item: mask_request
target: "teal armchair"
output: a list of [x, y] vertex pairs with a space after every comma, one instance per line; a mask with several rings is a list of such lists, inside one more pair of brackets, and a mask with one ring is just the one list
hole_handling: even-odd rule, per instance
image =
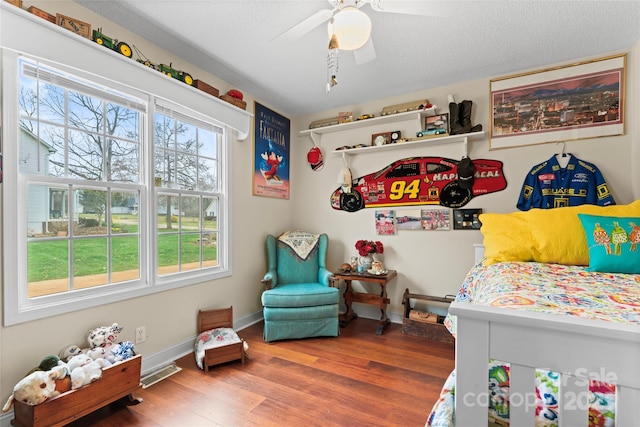
[[[294, 339], [321, 336], [339, 336], [339, 290], [329, 286], [329, 277], [333, 274], [326, 269], [326, 254], [328, 239], [327, 234], [314, 235], [303, 232], [286, 232], [278, 238], [271, 235], [267, 236], [266, 245], [268, 260], [268, 271], [262, 280], [266, 288], [262, 295], [264, 322], [264, 340], [268, 342], [286, 339]], [[298, 244], [303, 249], [303, 258], [288, 244], [279, 239], [284, 236], [289, 237], [290, 243]], [[309, 254], [304, 253], [305, 248]]]

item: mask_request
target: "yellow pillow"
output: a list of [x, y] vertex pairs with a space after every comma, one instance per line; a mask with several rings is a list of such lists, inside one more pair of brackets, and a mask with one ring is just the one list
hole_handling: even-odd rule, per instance
[[589, 252], [582, 225], [577, 215], [579, 213], [608, 216], [640, 216], [640, 199], [628, 205], [616, 205], [603, 207], [592, 205], [550, 209], [535, 209], [504, 214], [488, 213], [481, 214], [479, 218], [484, 239], [484, 265], [508, 261], [532, 261], [570, 265], [589, 265]]

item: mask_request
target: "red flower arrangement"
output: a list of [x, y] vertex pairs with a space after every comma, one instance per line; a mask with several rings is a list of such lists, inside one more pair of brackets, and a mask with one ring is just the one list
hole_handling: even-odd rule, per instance
[[360, 256], [365, 256], [376, 253], [381, 254], [384, 252], [384, 248], [383, 244], [379, 241], [358, 240], [355, 245], [355, 249], [356, 248]]

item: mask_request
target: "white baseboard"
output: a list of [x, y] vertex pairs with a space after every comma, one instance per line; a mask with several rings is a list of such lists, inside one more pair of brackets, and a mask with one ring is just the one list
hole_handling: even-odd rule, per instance
[[[157, 353], [149, 355], [143, 355], [142, 361], [141, 374], [143, 376], [160, 369], [180, 358], [194, 351], [194, 345], [197, 334], [187, 339]], [[263, 320], [262, 310], [238, 319], [234, 319], [234, 330], [239, 331]]]

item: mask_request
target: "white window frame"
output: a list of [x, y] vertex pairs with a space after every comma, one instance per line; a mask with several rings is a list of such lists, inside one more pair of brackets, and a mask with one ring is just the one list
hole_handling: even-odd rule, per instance
[[[68, 31], [35, 17], [27, 12], [0, 1], [0, 37], [2, 41], [1, 64], [4, 71], [2, 79], [2, 117], [3, 181], [2, 190], [4, 322], [6, 326], [134, 298], [181, 287], [210, 281], [231, 275], [231, 203], [229, 179], [231, 155], [232, 130], [238, 131], [237, 140], [248, 136], [252, 114], [242, 111], [218, 99], [159, 73]], [[91, 289], [70, 292], [63, 297], [37, 297], [37, 304], [26, 304], [17, 283], [22, 283], [26, 294], [26, 251], [17, 250], [16, 243], [26, 230], [26, 197], [21, 194], [18, 169], [18, 111], [18, 52], [81, 77], [123, 86], [149, 95], [147, 126], [143, 131], [153, 136], [154, 99], [159, 98], [175, 103], [189, 112], [223, 128], [225, 137], [221, 145], [220, 192], [223, 198], [219, 203], [219, 242], [218, 266], [204, 269], [157, 277], [156, 257], [141, 252], [140, 256], [149, 260], [141, 274], [145, 279], [134, 285], [112, 285]], [[142, 192], [140, 202], [155, 210], [155, 195], [152, 183], [153, 167], [144, 166], [144, 185], [147, 190]], [[156, 223], [151, 214], [149, 219], [141, 218], [141, 234], [148, 236], [150, 252], [155, 252]], [[143, 150], [153, 150], [153, 138], [146, 138]]]

